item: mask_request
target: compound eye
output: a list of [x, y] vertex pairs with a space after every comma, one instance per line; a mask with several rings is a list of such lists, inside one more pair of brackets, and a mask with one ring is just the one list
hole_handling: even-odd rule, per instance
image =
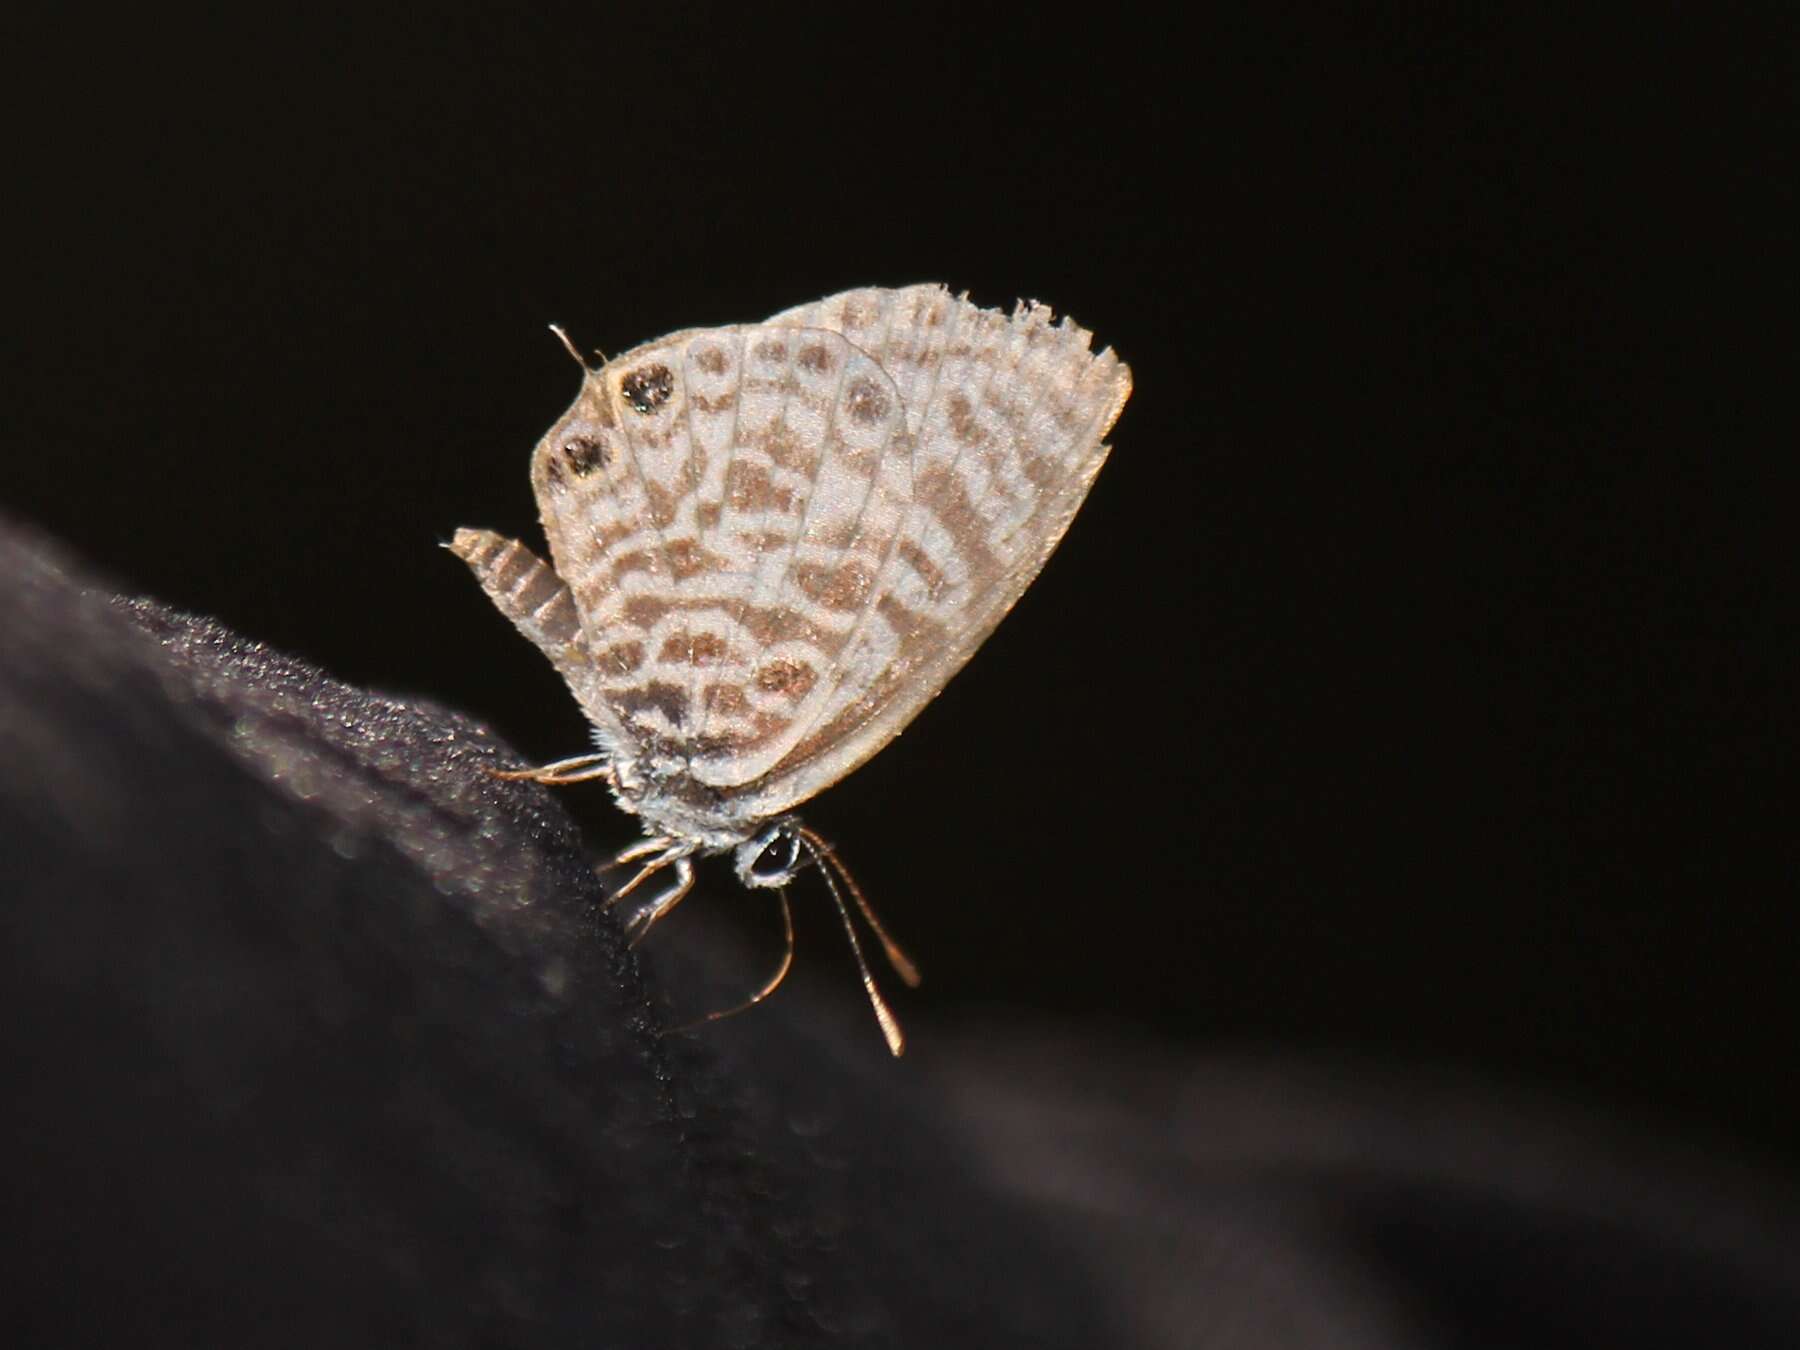
[[781, 885], [790, 877], [799, 863], [799, 841], [795, 835], [784, 830], [770, 836], [748, 866], [748, 877], [758, 883], [768, 885]]

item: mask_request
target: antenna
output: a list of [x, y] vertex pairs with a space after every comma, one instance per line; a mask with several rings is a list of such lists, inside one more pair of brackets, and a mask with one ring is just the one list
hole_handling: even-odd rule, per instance
[[[837, 870], [844, 871], [829, 845], [809, 829], [800, 826], [796, 832], [818, 863], [838, 908], [869, 999], [891, 1053], [897, 1058], [903, 1053], [905, 1041], [897, 1020], [881, 994], [866, 961], [847, 905], [829, 863], [836, 863]], [[871, 924], [887, 946], [890, 962], [898, 955], [904, 966], [895, 964], [904, 979], [908, 970], [913, 972], [911, 983], [917, 984], [917, 971], [898, 949], [889, 942], [878, 926]], [[867, 906], [845, 870], [844, 874], [866, 917], [871, 917]]]
[[552, 323], [549, 327], [550, 331], [555, 334], [573, 360], [587, 373], [593, 373], [593, 369], [582, 355], [567, 333], [560, 325]]
[[891, 937], [881, 923], [851, 873], [827, 841], [803, 825], [797, 827], [797, 833], [808, 845], [816, 860], [822, 860], [835, 869], [850, 892], [866, 922], [882, 944], [891, 966], [909, 987], [918, 988], [923, 979], [916, 965]]

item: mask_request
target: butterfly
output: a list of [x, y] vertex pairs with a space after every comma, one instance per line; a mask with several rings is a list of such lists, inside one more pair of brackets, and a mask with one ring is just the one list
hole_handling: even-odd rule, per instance
[[853, 290], [784, 311], [760, 323], [683, 330], [591, 367], [560, 332], [585, 374], [578, 397], [533, 450], [530, 475], [552, 562], [488, 530], [459, 529], [448, 547], [467, 563], [494, 605], [554, 664], [592, 724], [595, 752], [502, 776], [554, 785], [601, 780], [646, 833], [612, 860], [637, 870], [610, 898], [619, 900], [656, 876], [666, 882], [629, 925], [635, 943], [691, 890], [694, 857], [730, 853], [742, 884], [779, 891], [788, 945], [780, 970], [743, 1007], [771, 994], [793, 961], [793, 931], [785, 887], [806, 862], [817, 866], [835, 900], [878, 1022], [895, 1056], [904, 1038], [866, 963], [844, 895], [848, 892], [902, 980], [917, 985], [918, 970], [888, 935], [838, 854], [792, 811], [881, 750], [939, 693], [1022, 594], [1063, 536], [1110, 450], [1103, 442], [1131, 392], [1130, 370], [1109, 350], [1092, 353], [1090, 333], [1033, 302], [1006, 312], [978, 307], [939, 284]]

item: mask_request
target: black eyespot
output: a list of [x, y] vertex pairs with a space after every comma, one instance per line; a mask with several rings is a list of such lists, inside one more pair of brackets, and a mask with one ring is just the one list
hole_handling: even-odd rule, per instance
[[574, 474], [584, 477], [605, 467], [610, 462], [610, 453], [602, 441], [590, 435], [575, 435], [565, 441], [562, 446], [563, 455]]
[[621, 382], [621, 392], [637, 413], [647, 415], [666, 404], [672, 395], [674, 387], [674, 377], [666, 365], [656, 364], [640, 368], [626, 375]]
[[773, 838], [750, 865], [750, 873], [755, 879], [769, 881], [783, 878], [795, 869], [799, 860], [799, 842], [794, 834], [783, 832]]

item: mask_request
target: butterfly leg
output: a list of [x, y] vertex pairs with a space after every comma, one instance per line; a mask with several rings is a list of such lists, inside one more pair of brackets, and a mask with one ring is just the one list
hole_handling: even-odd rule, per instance
[[531, 781], [550, 786], [558, 786], [597, 780], [611, 780], [613, 773], [610, 758], [604, 754], [591, 754], [571, 758], [536, 767], [518, 770], [487, 770], [493, 777], [507, 781]]
[[693, 885], [693, 865], [686, 856], [674, 858], [672, 864], [676, 878], [668, 887], [637, 911], [628, 922], [626, 928], [629, 946], [636, 947], [654, 926], [688, 894]]
[[641, 840], [616, 854], [609, 865], [615, 867], [646, 857], [652, 854], [669, 850], [674, 841], [668, 837], [653, 836]]
[[633, 876], [606, 899], [605, 905], [608, 909], [625, 898], [650, 877], [664, 868], [674, 866], [676, 880], [658, 896], [640, 906], [626, 925], [631, 945], [635, 946], [656, 922], [687, 894], [693, 884], [693, 870], [689, 855], [692, 847], [666, 837], [650, 837], [621, 851], [612, 861], [614, 866], [649, 858]]

